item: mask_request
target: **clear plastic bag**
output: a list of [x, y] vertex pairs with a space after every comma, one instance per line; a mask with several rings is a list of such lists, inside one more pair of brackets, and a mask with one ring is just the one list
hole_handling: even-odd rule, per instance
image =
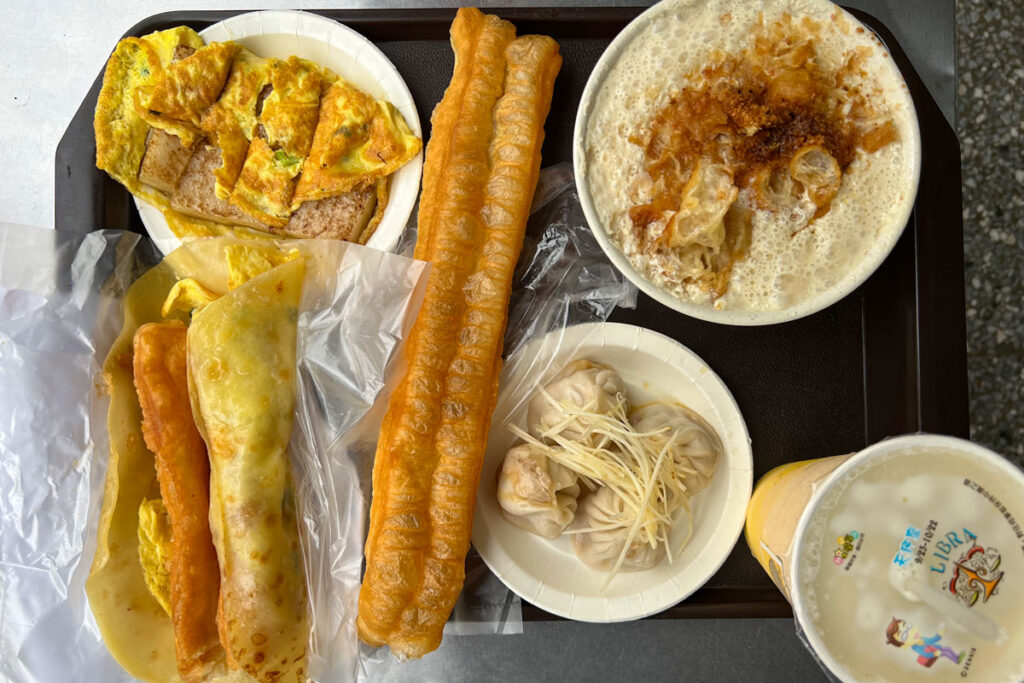
[[95, 545], [107, 447], [105, 421], [93, 421], [89, 397], [95, 394], [98, 409], [104, 398], [96, 393], [100, 359], [96, 351], [108, 348], [120, 328], [118, 303], [138, 271], [151, 263], [139, 235], [109, 231], [96, 232], [80, 238], [37, 228], [3, 225], [0, 229], [0, 374], [5, 386], [0, 398], [0, 527], [0, 677], [14, 681], [66, 681], [70, 671], [88, 672], [89, 679], [99, 681], [126, 680], [125, 674], [107, 653], [86, 603], [84, 587]]
[[[66, 681], [71, 670], [78, 680], [105, 681], [131, 680], [106, 651], [83, 590], [93, 557], [108, 454], [105, 399], [100, 364], [122, 324], [121, 301], [130, 284], [154, 259], [147, 240], [130, 233], [103, 231], [73, 239], [62, 233], [13, 226], [0, 228], [0, 373], [6, 383], [0, 405], [4, 425], [0, 445], [0, 516], [4, 533], [0, 549], [0, 675], [14, 681]], [[301, 535], [313, 625], [309, 670], [315, 680], [344, 680], [356, 677], [355, 603], [359, 584], [372, 448], [379, 422], [372, 413], [422, 298], [425, 264], [351, 244], [328, 241], [304, 241], [291, 244], [302, 252], [307, 266], [298, 321], [296, 419], [290, 447], [300, 511]], [[202, 240], [185, 245], [177, 263], [207, 262], [223, 249], [223, 240]]]
[[542, 170], [521, 257], [515, 275], [504, 346], [504, 357], [510, 358], [526, 343], [549, 332], [580, 324], [606, 321], [616, 307], [635, 308], [638, 289], [610, 263], [587, 224], [576, 189], [571, 165], [564, 163]]

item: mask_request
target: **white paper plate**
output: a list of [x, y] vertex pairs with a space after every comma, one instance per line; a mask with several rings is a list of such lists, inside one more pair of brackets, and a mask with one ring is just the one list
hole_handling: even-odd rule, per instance
[[[742, 529], [752, 486], [752, 456], [748, 433], [739, 409], [727, 387], [707, 365], [686, 347], [665, 336], [643, 328], [614, 323], [579, 325], [552, 333], [526, 346], [506, 364], [483, 466], [472, 540], [487, 565], [507, 586], [529, 602], [553, 614], [581, 621], [610, 622], [634, 620], [663, 610], [692, 594], [716, 572], [733, 548]], [[526, 404], [522, 399], [547, 381], [567, 363], [580, 357], [609, 365], [621, 375], [633, 405], [654, 401], [678, 401], [692, 408], [708, 421], [722, 438], [725, 453], [708, 488], [695, 496], [691, 504], [696, 524], [690, 542], [671, 565], [666, 560], [651, 570], [619, 573], [602, 592], [606, 574], [587, 567], [575, 557], [568, 535], [550, 541], [513, 526], [502, 517], [494, 492], [501, 461], [514, 440], [505, 424], [523, 424]], [[686, 523], [677, 525], [684, 534]]]
[[[311, 13], [296, 11], [260, 11], [237, 15], [212, 25], [198, 33], [207, 42], [235, 40], [260, 57], [286, 58], [293, 55], [310, 60], [333, 71], [375, 98], [390, 101], [404, 117], [413, 132], [422, 139], [420, 120], [411, 93], [395, 67], [375, 45], [353, 30], [333, 20]], [[381, 221], [366, 245], [384, 251], [393, 250], [405, 228], [416, 201], [422, 170], [422, 151], [392, 176], [389, 201]], [[181, 244], [180, 240], [173, 234], [160, 210], [135, 197], [135, 202], [147, 231], [165, 255]]]

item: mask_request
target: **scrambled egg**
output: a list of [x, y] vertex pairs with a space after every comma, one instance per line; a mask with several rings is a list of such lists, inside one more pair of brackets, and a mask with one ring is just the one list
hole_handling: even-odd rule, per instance
[[138, 528], [139, 546], [139, 557], [143, 570], [146, 585], [150, 592], [167, 613], [171, 615], [169, 564], [172, 553], [172, 532], [167, 510], [161, 498], [144, 500], [139, 509], [139, 524]]
[[165, 318], [170, 318], [176, 312], [190, 313], [217, 299], [219, 295], [192, 278], [187, 278], [174, 283], [160, 311]]

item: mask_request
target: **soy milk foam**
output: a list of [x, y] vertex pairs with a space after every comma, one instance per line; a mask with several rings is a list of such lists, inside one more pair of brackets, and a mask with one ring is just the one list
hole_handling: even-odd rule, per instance
[[831, 485], [808, 520], [794, 568], [795, 607], [803, 629], [821, 658], [844, 680], [1017, 681], [1024, 679], [1024, 487], [1017, 478], [955, 450], [931, 446], [916, 446], [880, 456], [854, 468]]
[[871, 103], [894, 121], [899, 140], [870, 155], [861, 151], [843, 175], [842, 185], [828, 212], [795, 235], [791, 217], [760, 209], [753, 214], [752, 239], [748, 255], [734, 265], [727, 293], [713, 302], [716, 308], [742, 310], [782, 310], [812, 299], [845, 282], [861, 280], [879, 264], [900, 235], [916, 193], [919, 158], [918, 132], [912, 101], [898, 69], [874, 35], [830, 2], [823, 0], [775, 0], [767, 3], [744, 0], [666, 0], [645, 30], [632, 41], [612, 67], [595, 98], [584, 141], [584, 173], [598, 214], [612, 241], [649, 281], [684, 301], [710, 305], [710, 295], [695, 285], [687, 285], [666, 276], [666, 255], [642, 253], [628, 212], [649, 190], [650, 179], [643, 169], [644, 150], [629, 140], [632, 135], [643, 139], [657, 113], [666, 106], [672, 93], [691, 85], [688, 77], [716, 60], [713, 52], [738, 54], [748, 47], [761, 13], [768, 25], [786, 14], [818, 20], [826, 29], [817, 44], [818, 58], [836, 70], [858, 46], [870, 49], [861, 90], [872, 92]]

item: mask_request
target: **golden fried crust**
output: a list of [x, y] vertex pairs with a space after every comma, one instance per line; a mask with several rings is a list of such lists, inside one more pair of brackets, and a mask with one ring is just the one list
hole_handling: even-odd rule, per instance
[[432, 118], [432, 136], [427, 153], [416, 256], [432, 263], [425, 299], [406, 348], [408, 369], [389, 405], [375, 459], [370, 527], [366, 547], [367, 568], [360, 595], [358, 622], [360, 638], [372, 645], [388, 644], [399, 657], [419, 657], [437, 648], [444, 626], [462, 586], [477, 486], [494, 402], [513, 269], [518, 259], [539, 168], [543, 128], [560, 62], [557, 44], [548, 37], [531, 36], [514, 41], [512, 25], [472, 9], [458, 12], [451, 34], [457, 60], [453, 80]]
[[193, 419], [187, 384], [186, 353], [186, 327], [177, 321], [142, 325], [134, 335], [134, 380], [143, 416], [142, 432], [147, 446], [155, 455], [155, 464], [162, 497], [171, 521], [173, 539], [170, 572], [170, 598], [178, 669], [186, 680], [201, 678], [205, 664], [223, 656], [217, 629], [217, 611], [219, 595], [219, 568], [209, 525], [209, 464], [206, 448]]

